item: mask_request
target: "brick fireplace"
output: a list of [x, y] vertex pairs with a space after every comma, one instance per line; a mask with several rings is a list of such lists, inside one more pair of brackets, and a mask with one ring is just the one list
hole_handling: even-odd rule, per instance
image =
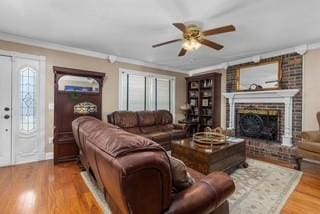
[[[252, 63], [230, 66], [227, 70], [227, 91], [224, 95], [227, 99], [227, 127], [232, 130], [235, 136], [246, 138], [247, 142], [247, 153], [252, 156], [278, 160], [293, 163], [295, 162], [296, 144], [301, 140], [302, 114], [302, 56], [296, 53], [285, 55], [262, 60], [262, 62], [267, 62], [281, 59], [282, 63], [282, 82], [280, 90], [240, 92], [236, 91], [236, 70], [241, 66], [251, 65]], [[251, 108], [260, 111], [271, 111], [277, 112], [276, 136], [272, 139], [268, 139], [261, 137], [244, 136], [240, 129], [240, 123], [241, 113]], [[253, 121], [253, 124], [260, 124], [260, 119], [255, 118], [256, 122]], [[268, 130], [265, 127], [264, 131]]]

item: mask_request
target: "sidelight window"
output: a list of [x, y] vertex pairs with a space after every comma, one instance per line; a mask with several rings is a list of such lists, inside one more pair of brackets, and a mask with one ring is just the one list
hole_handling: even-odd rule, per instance
[[36, 79], [36, 72], [33, 68], [29, 67], [26, 67], [20, 70], [20, 103], [21, 107], [20, 112], [20, 127], [21, 131], [25, 132], [29, 132], [33, 131], [36, 127], [36, 121], [35, 114], [36, 110], [35, 107]]

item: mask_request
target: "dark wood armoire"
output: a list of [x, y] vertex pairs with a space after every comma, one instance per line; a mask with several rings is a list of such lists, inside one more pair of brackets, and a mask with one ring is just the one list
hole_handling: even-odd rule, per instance
[[73, 120], [80, 116], [87, 115], [93, 116], [101, 120], [102, 92], [103, 81], [105, 76], [104, 73], [82, 70], [58, 67], [54, 66], [53, 69], [55, 78], [54, 81], [54, 156], [54, 164], [78, 159], [79, 152], [72, 132], [72, 126], [71, 124]]
[[221, 115], [221, 73], [210, 73], [206, 74], [188, 77], [186, 78], [187, 90], [187, 102], [190, 106], [190, 110], [186, 113], [188, 123], [193, 124], [197, 124], [197, 131], [203, 131], [205, 127], [209, 127], [214, 128], [222, 126], [220, 121]]

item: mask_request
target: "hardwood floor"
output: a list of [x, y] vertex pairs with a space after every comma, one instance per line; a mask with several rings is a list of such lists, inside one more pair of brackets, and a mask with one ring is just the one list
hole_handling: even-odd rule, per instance
[[19, 213], [30, 214], [34, 213], [38, 214], [55, 213], [60, 214], [85, 213], [103, 213], [89, 190], [83, 181], [79, 173], [80, 171], [78, 166], [73, 162], [54, 166], [52, 161], [42, 161], [33, 163], [20, 165], [11, 167], [6, 167], [0, 168], [0, 214], [14, 214]]
[[320, 172], [315, 170], [306, 163], [304, 169], [303, 168], [304, 173], [302, 178], [299, 184], [296, 188], [294, 192], [289, 198], [287, 202], [282, 211], [285, 214], [319, 214], [320, 212]]
[[[35, 213], [40, 214], [53, 213], [62, 214], [66, 213], [70, 214], [77, 213], [103, 213], [79, 174], [80, 170], [77, 164], [73, 163], [60, 164], [54, 166], [52, 161], [42, 161], [39, 162], [9, 167], [0, 168], [0, 214], [7, 214], [26, 213], [30, 214]], [[303, 176], [299, 184], [283, 208], [282, 213], [287, 214], [303, 213], [306, 214], [320, 213], [320, 175], [313, 173], [310, 168]]]

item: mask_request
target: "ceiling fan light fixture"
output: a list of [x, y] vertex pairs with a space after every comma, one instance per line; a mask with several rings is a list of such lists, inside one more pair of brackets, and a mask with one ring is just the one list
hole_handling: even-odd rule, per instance
[[194, 51], [200, 48], [201, 46], [201, 44], [195, 39], [192, 38], [188, 40], [184, 40], [184, 41], [182, 45], [182, 47], [188, 51]]
[[204, 31], [202, 31], [202, 29], [196, 25], [192, 24], [187, 26], [183, 23], [173, 23], [174, 28], [175, 27], [182, 32], [182, 38], [180, 38], [157, 44], [152, 46], [154, 48], [165, 45], [180, 41], [183, 41], [182, 46], [179, 53], [178, 54], [179, 57], [185, 56], [188, 51], [194, 51], [198, 49], [203, 45], [210, 48], [217, 50], [221, 50], [224, 46], [220, 44], [210, 40], [205, 37], [234, 31], [236, 30], [234, 26], [233, 25], [229, 25]]

